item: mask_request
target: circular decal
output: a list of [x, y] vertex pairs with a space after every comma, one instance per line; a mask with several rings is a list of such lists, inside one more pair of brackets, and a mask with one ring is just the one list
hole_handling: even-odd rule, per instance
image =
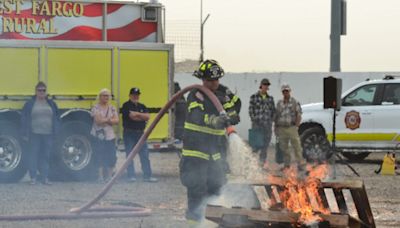
[[346, 113], [345, 120], [346, 128], [348, 128], [352, 130], [354, 130], [360, 127], [361, 120], [359, 112], [353, 110]]

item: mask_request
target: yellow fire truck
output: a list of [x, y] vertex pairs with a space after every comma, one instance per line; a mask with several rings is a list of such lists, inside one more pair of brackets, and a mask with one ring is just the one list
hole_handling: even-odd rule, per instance
[[[20, 112], [23, 105], [34, 93], [34, 87], [38, 81], [44, 81], [47, 85], [50, 98], [56, 102], [61, 112], [62, 127], [57, 138], [56, 147], [51, 157], [51, 177], [63, 180], [82, 180], [94, 177], [96, 173], [95, 153], [92, 149], [89, 131], [93, 122], [89, 112], [95, 102], [97, 93], [103, 88], [109, 88], [112, 92], [112, 103], [119, 108], [127, 100], [130, 87], [139, 87], [142, 92], [141, 101], [148, 107], [153, 117], [168, 100], [173, 92], [173, 46], [164, 43], [163, 28], [163, 6], [158, 3], [147, 3], [112, 1], [43, 1], [3, 0], [0, 5], [0, 178], [0, 182], [14, 182], [19, 180], [26, 174], [25, 159], [27, 151], [22, 145], [19, 133], [20, 119]], [[172, 115], [166, 115], [150, 137], [150, 140], [164, 142], [172, 139]], [[117, 130], [121, 133], [121, 127]]]

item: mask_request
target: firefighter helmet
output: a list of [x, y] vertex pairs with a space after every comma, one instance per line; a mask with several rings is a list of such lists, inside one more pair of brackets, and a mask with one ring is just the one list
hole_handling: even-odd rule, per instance
[[203, 80], [215, 80], [220, 78], [224, 76], [224, 71], [217, 61], [213, 60], [204, 60], [200, 65], [198, 70], [194, 71], [193, 76]]

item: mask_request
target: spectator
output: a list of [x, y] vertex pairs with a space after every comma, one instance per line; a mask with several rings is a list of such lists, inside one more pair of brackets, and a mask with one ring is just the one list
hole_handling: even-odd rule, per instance
[[99, 165], [99, 181], [101, 182], [108, 181], [112, 176], [117, 159], [116, 154], [116, 149], [115, 142], [116, 136], [112, 125], [117, 125], [119, 121], [118, 113], [113, 105], [109, 104], [109, 102], [111, 95], [110, 91], [107, 89], [102, 89], [99, 93], [97, 98], [98, 102], [91, 110], [91, 114], [94, 120], [92, 126], [91, 133], [94, 137], [94, 141], [95, 151], [97, 153]]
[[294, 149], [294, 154], [297, 162], [300, 167], [304, 166], [306, 162], [305, 161], [302, 155], [302, 148], [300, 142], [300, 138], [298, 132], [298, 128], [300, 124], [301, 120], [301, 116], [302, 112], [301, 107], [298, 101], [290, 95], [291, 89], [288, 84], [284, 84], [281, 88], [283, 95], [283, 99], [278, 101], [277, 105], [275, 123], [275, 132], [279, 140], [280, 148], [284, 154], [284, 163], [285, 167], [289, 167], [291, 160], [291, 155], [289, 152], [289, 140]]
[[50, 154], [54, 147], [55, 138], [59, 128], [59, 112], [57, 106], [54, 101], [48, 99], [46, 91], [47, 87], [45, 83], [41, 82], [38, 82], [35, 88], [36, 89], [35, 94], [32, 98], [26, 102], [22, 110], [21, 120], [22, 138], [27, 144], [29, 149], [28, 154], [28, 166], [30, 178], [30, 184], [34, 186], [38, 180], [45, 185], [52, 185], [48, 179]]
[[[139, 88], [131, 88], [129, 95], [129, 100], [123, 104], [121, 111], [123, 120], [123, 136], [125, 147], [126, 156], [128, 156], [143, 134], [146, 124], [150, 117], [148, 110], [145, 105], [139, 102], [141, 92]], [[152, 176], [151, 164], [150, 164], [148, 148], [147, 143], [144, 143], [139, 153], [140, 161], [143, 174], [143, 180], [146, 182], [157, 182], [158, 180]], [[133, 162], [131, 162], [127, 168], [127, 172], [128, 178], [131, 183], [137, 181]]]
[[251, 119], [252, 125], [252, 129], [257, 130], [263, 137], [263, 148], [252, 148], [256, 151], [261, 150], [259, 157], [260, 163], [263, 164], [265, 163], [267, 156], [267, 151], [271, 140], [273, 119], [275, 114], [275, 105], [273, 97], [268, 94], [270, 83], [268, 79], [264, 77], [261, 81], [258, 91], [250, 97], [249, 111], [249, 115]]

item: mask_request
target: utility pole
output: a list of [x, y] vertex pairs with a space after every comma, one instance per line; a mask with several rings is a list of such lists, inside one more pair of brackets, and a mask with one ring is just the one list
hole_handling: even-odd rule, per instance
[[203, 0], [201, 0], [200, 11], [200, 48], [201, 52], [200, 57], [200, 63], [204, 61], [204, 26], [210, 15], [209, 13], [204, 20], [203, 22]]
[[341, 36], [346, 34], [346, 0], [331, 0], [331, 23], [330, 46], [330, 72], [341, 72], [341, 44], [340, 40]]

